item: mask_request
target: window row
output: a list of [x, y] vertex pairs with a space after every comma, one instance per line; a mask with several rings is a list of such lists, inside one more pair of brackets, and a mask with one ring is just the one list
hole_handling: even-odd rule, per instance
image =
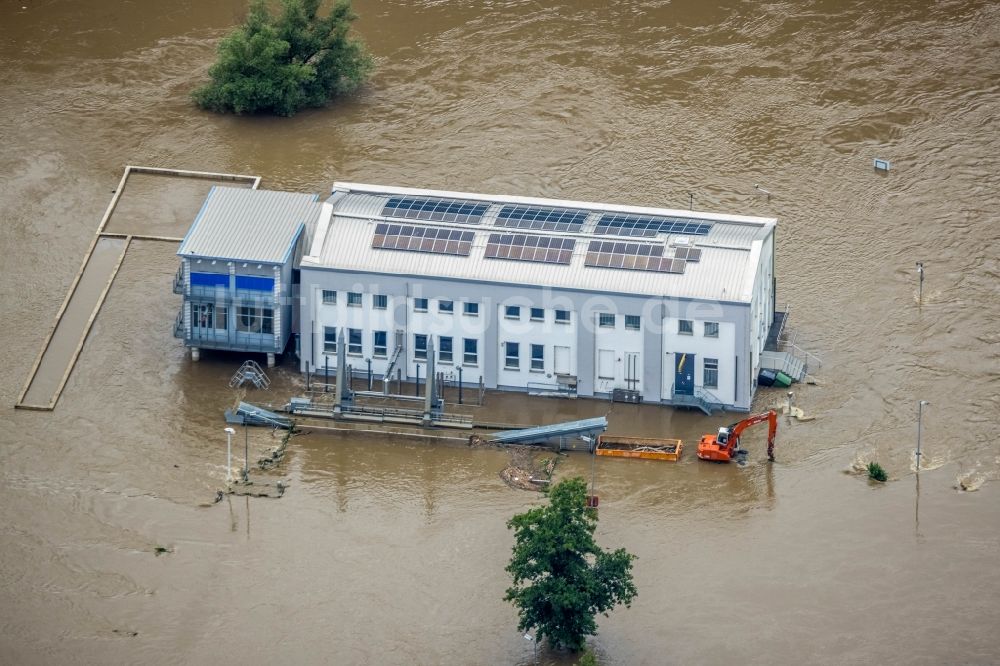
[[[236, 310], [235, 328], [237, 332], [248, 333], [273, 334], [273, 309], [249, 306], [238, 306]], [[201, 329], [228, 330], [230, 309], [228, 306], [216, 305], [212, 303], [191, 303], [191, 320], [193, 329]]]
[[[504, 315], [506, 319], [510, 319], [521, 320], [522, 309], [528, 311], [530, 321], [536, 321], [540, 322], [545, 321], [545, 309], [534, 307], [523, 308], [520, 306], [504, 306]], [[567, 310], [556, 309], [554, 312], [554, 323], [567, 324], [571, 322], [571, 313]]]
[[[519, 370], [521, 366], [521, 343], [515, 342], [504, 342], [504, 368], [508, 370]], [[545, 346], [542, 344], [529, 344], [529, 369], [534, 372], [543, 372], [545, 368]]]
[[[719, 338], [719, 322], [703, 322], [703, 333], [704, 337]], [[678, 320], [678, 334], [683, 335], [694, 335], [694, 322], [691, 320], [684, 320]]]
[[[615, 328], [617, 324], [617, 315], [610, 313], [599, 313], [598, 318], [598, 325], [602, 328]], [[635, 330], [637, 331], [641, 329], [641, 318], [637, 315], [624, 315], [624, 324], [626, 330]]]
[[[373, 309], [383, 310], [387, 309], [388, 301], [388, 296], [383, 294], [372, 294], [372, 305]], [[351, 307], [361, 307], [363, 302], [363, 294], [359, 292], [347, 292], [347, 305]], [[334, 305], [337, 304], [337, 298], [338, 292], [334, 290], [322, 290], [322, 304]]]
[[[362, 355], [362, 339], [363, 333], [361, 329], [347, 328], [347, 354]], [[373, 357], [378, 358], [387, 358], [387, 331], [372, 331], [372, 339]], [[337, 336], [337, 329], [333, 327], [324, 327], [323, 349], [326, 354], [336, 354], [338, 341]]]
[[[450, 336], [438, 336], [437, 345], [438, 362], [449, 363], [454, 363], [454, 339]], [[466, 365], [478, 365], [478, 340], [473, 338], [463, 338], [462, 355], [462, 363]], [[414, 334], [414, 359], [427, 361], [428, 356], [428, 334]]]
[[[437, 309], [439, 313], [446, 314], [453, 314], [455, 310], [455, 306], [454, 301], [439, 299], [437, 302]], [[479, 303], [473, 302], [462, 302], [463, 314], [470, 316], [479, 316]], [[414, 298], [414, 304], [413, 308], [415, 312], [428, 312], [429, 308], [429, 299], [425, 298]]]

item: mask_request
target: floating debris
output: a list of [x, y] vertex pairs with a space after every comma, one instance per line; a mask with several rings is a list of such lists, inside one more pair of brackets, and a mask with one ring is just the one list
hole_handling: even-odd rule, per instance
[[163, 554], [169, 554], [175, 552], [171, 549], [163, 546], [156, 546], [153, 551], [156, 556], [159, 556]]
[[536, 460], [536, 456], [542, 452], [537, 447], [521, 446], [509, 446], [508, 450], [511, 458], [509, 464], [500, 472], [500, 476], [508, 486], [517, 489], [539, 491], [550, 483], [558, 461], [557, 457], [543, 457]]

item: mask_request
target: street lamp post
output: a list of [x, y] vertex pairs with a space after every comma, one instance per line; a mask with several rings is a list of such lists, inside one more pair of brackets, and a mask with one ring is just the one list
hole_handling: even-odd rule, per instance
[[931, 403], [925, 400], [920, 400], [918, 404], [918, 421], [917, 438], [916, 461], [916, 471], [918, 474], [920, 470], [921, 456], [922, 415], [923, 408]]
[[235, 430], [231, 427], [226, 427], [225, 431], [227, 435], [227, 482], [232, 482], [232, 476], [231, 472], [232, 468], [231, 460], [232, 456], [231, 449], [231, 443], [232, 437], [235, 433]]
[[244, 418], [245, 444], [245, 465], [243, 473], [243, 478], [244, 482], [248, 482], [249, 478], [249, 466], [248, 443], [248, 418], [256, 416], [257, 412], [255, 411], [250, 411]]
[[532, 644], [533, 650], [533, 661], [536, 665], [538, 663], [537, 652], [537, 641], [535, 637], [528, 633], [524, 634], [524, 639], [528, 641]]
[[922, 288], [924, 280], [924, 269], [923, 262], [916, 262], [916, 267], [918, 274], [919, 278], [918, 295], [918, 305], [922, 303]]

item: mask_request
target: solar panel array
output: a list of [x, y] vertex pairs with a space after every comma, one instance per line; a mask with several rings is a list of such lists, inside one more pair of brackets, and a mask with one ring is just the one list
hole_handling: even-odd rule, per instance
[[676, 259], [682, 259], [692, 263], [696, 263], [700, 261], [702, 251], [700, 248], [686, 247], [676, 247], [674, 255]]
[[568, 265], [571, 260], [573, 250], [575, 246], [575, 239], [519, 234], [502, 234], [496, 233], [489, 236], [486, 247], [485, 258], [504, 259]]
[[462, 256], [469, 256], [475, 234], [473, 231], [417, 225], [416, 226], [381, 223], [376, 226], [371, 248], [424, 252]]
[[604, 213], [598, 222], [594, 234], [640, 237], [652, 237], [660, 233], [686, 235], [707, 235], [712, 227], [712, 223], [684, 218], [635, 215], [617, 213]]
[[591, 267], [603, 267], [623, 269], [683, 274], [686, 261], [662, 256], [665, 248], [661, 245], [607, 241], [590, 241], [588, 248], [585, 265]]
[[469, 224], [478, 224], [491, 204], [487, 202], [447, 199], [439, 199], [420, 197], [400, 197], [389, 197], [382, 211], [382, 216], [409, 219], [414, 219], [441, 222]]
[[559, 208], [550, 208], [509, 205], [504, 205], [497, 215], [496, 226], [547, 231], [579, 231], [588, 215], [587, 211]]

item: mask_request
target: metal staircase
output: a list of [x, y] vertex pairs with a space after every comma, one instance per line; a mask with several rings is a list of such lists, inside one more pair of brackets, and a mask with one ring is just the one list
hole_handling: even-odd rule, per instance
[[383, 384], [383, 393], [388, 393], [391, 380], [393, 375], [396, 371], [397, 365], [404, 349], [403, 341], [405, 333], [401, 330], [396, 330], [394, 348], [389, 358], [387, 366], [382, 378]]
[[694, 407], [699, 409], [707, 415], [711, 416], [714, 410], [723, 410], [726, 406], [721, 400], [707, 389], [696, 387], [693, 395], [673, 393], [670, 402], [673, 406], [679, 406]]
[[760, 368], [779, 371], [791, 377], [794, 382], [802, 381], [806, 376], [819, 370], [822, 366], [822, 361], [819, 357], [796, 344], [796, 334], [788, 335], [786, 328], [791, 306], [786, 305], [783, 310], [776, 308], [764, 347], [760, 357]]
[[237, 388], [243, 385], [244, 383], [249, 382], [259, 389], [269, 390], [270, 384], [270, 380], [259, 365], [254, 360], [246, 360], [232, 377], [229, 383], [230, 388]]

